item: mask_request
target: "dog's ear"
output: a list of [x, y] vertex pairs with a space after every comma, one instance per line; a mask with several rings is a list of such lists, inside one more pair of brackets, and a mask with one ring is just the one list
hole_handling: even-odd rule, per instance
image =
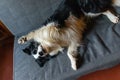
[[24, 50], [23, 48], [23, 52], [29, 54], [27, 55], [31, 55], [31, 50], [29, 48], [25, 48]]

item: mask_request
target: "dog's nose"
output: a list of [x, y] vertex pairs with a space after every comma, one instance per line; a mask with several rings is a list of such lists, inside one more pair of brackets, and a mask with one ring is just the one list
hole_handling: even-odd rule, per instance
[[34, 49], [33, 54], [37, 54], [37, 50], [35, 50]]
[[44, 53], [43, 52], [39, 52], [39, 54], [41, 57]]

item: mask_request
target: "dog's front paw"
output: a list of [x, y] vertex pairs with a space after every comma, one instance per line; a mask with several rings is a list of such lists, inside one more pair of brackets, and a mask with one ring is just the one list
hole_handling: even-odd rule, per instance
[[27, 41], [27, 37], [25, 36], [23, 36], [18, 39], [18, 44], [23, 44]]

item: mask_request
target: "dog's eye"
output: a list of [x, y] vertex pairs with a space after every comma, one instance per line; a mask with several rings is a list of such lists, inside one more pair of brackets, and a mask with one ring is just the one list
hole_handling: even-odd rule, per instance
[[33, 54], [36, 54], [37, 52], [37, 50], [35, 50], [34, 49]]

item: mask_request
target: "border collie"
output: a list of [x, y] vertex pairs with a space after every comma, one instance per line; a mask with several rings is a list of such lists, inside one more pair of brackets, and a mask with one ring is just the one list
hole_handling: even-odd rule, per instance
[[[39, 43], [36, 42], [30, 42], [30, 44], [25, 49], [23, 49], [23, 52], [29, 55], [33, 55], [35, 59], [36, 58], [36, 60], [35, 61], [39, 64], [40, 67], [43, 67], [46, 62], [49, 61], [51, 58], [54, 58], [55, 56], [46, 55], [44, 58], [43, 56], [39, 56], [39, 58], [36, 58], [36, 57], [38, 57], [36, 54], [39, 47], [40, 48], [39, 46]], [[41, 50], [41, 52], [39, 53], [39, 55], [43, 55], [44, 52], [44, 50]], [[41, 48], [42, 49], [42, 48]], [[40, 49], [39, 50], [40, 50]]]
[[77, 47], [80, 45], [82, 37], [82, 34], [85, 28], [86, 28], [86, 24], [85, 17], [88, 16], [94, 16], [92, 17], [102, 14], [107, 16], [111, 22], [116, 23], [118, 22], [119, 18], [118, 18], [115, 10], [113, 6], [116, 5], [116, 6], [120, 6], [120, 0], [63, 0], [59, 6], [55, 11], [54, 14], [47, 19], [40, 28], [25, 35], [19, 38], [18, 41], [19, 44], [23, 44], [32, 39], [37, 42], [39, 43], [37, 51], [33, 55], [35, 59], [39, 59], [41, 56], [44, 57], [48, 55], [49, 55], [53, 56], [57, 54], [59, 50], [60, 50], [64, 47], [68, 47], [68, 49], [67, 54], [69, 58], [71, 63], [71, 68], [72, 66], [73, 70], [77, 70], [80, 66], [79, 63], [80, 65], [81, 60], [79, 55], [77, 51]]

